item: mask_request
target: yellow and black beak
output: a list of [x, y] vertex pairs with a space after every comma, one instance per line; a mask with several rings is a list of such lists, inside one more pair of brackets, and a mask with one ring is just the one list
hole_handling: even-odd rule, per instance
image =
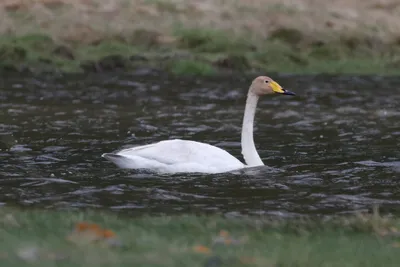
[[272, 89], [275, 93], [277, 93], [285, 95], [296, 95], [295, 93], [288, 90], [282, 88], [277, 82], [273, 81], [272, 81], [270, 85], [271, 85]]

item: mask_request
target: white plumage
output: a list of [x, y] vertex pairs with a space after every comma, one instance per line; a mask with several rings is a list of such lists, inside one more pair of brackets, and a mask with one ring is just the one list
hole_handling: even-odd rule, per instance
[[121, 168], [130, 168], [133, 166], [138, 169], [151, 169], [158, 172], [172, 173], [185, 172], [215, 173], [222, 172], [226, 172], [237, 169], [244, 168], [244, 164], [224, 150], [208, 144], [187, 140], [174, 139], [172, 140], [161, 141], [157, 143], [141, 146], [125, 149], [120, 151], [115, 154], [109, 153], [101, 155], [111, 161]]

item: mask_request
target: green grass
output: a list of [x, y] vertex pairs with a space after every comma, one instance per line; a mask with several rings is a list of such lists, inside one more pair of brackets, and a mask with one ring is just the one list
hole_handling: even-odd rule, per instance
[[196, 52], [213, 53], [222, 53], [243, 52], [252, 50], [252, 45], [250, 41], [243, 38], [237, 38], [231, 33], [219, 30], [215, 30], [203, 28], [178, 28], [175, 34], [179, 41], [179, 46]]
[[[214, 75], [228, 70], [239, 72], [256, 71], [263, 72], [322, 73], [338, 74], [342, 73], [367, 74], [399, 74], [399, 58], [395, 56], [398, 52], [398, 47], [388, 47], [357, 38], [343, 37], [341, 42], [308, 42], [300, 32], [292, 30], [275, 31], [267, 41], [262, 42], [243, 37], [238, 39], [233, 33], [203, 28], [185, 28], [181, 26], [176, 28], [174, 39], [175, 43], [161, 44], [157, 45], [153, 43], [156, 37], [149, 37], [149, 32], [136, 33], [135, 37], [124, 39], [113, 38], [101, 40], [93, 43], [66, 43], [55, 41], [48, 36], [41, 34], [33, 34], [18, 36], [0, 36], [0, 65], [7, 69], [21, 69], [21, 65], [33, 71], [50, 71], [57, 70], [65, 72], [100, 71], [112, 71], [116, 69], [123, 69], [128, 70], [144, 66], [157, 68], [180, 75]], [[137, 60], [138, 56], [145, 60]]]
[[212, 75], [216, 73], [216, 69], [210, 64], [204, 62], [193, 60], [187, 59], [183, 59], [185, 60], [177, 60], [172, 62], [171, 65], [170, 70], [174, 73], [178, 75], [201, 75], [203, 76]]
[[[281, 220], [262, 218], [243, 218], [229, 219], [218, 216], [149, 216], [134, 218], [118, 216], [114, 214], [90, 211], [82, 212], [17, 210], [2, 208], [0, 212], [1, 237], [0, 246], [0, 262], [5, 266], [192, 266], [319, 266], [397, 266], [400, 259], [398, 229], [400, 220], [382, 218], [376, 215], [370, 216], [347, 217], [331, 219], [327, 221], [307, 219], [299, 220]], [[116, 234], [116, 239], [107, 239], [108, 241], [117, 240], [118, 247], [104, 241], [93, 242], [82, 232], [71, 238], [71, 234], [76, 224], [81, 222], [92, 222], [104, 228], [113, 230]]]

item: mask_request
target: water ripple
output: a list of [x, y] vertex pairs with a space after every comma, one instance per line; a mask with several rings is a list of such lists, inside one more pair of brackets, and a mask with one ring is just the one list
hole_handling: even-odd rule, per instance
[[[125, 147], [174, 138], [190, 139], [209, 143], [227, 150], [241, 160], [240, 132], [248, 81], [215, 79], [210, 81], [164, 77], [155, 83], [153, 77], [122, 75], [77, 77], [73, 79], [24, 77], [9, 77], [4, 83], [7, 89], [0, 91], [1, 107], [3, 111], [0, 115], [0, 154], [2, 167], [0, 171], [0, 203], [53, 208], [107, 208], [135, 213], [222, 212], [230, 216], [245, 214], [271, 214], [283, 216], [342, 213], [369, 209], [373, 203], [392, 212], [400, 200], [399, 180], [400, 164], [399, 158], [400, 114], [398, 110], [400, 95], [398, 78], [381, 79], [377, 77], [287, 76], [275, 77], [280, 83], [296, 92], [298, 97], [266, 97], [260, 101], [256, 119], [255, 140], [262, 159], [268, 166], [239, 170], [229, 174], [207, 175], [161, 175], [143, 171], [121, 170], [99, 157], [102, 153]], [[376, 90], [377, 80], [382, 90]]]

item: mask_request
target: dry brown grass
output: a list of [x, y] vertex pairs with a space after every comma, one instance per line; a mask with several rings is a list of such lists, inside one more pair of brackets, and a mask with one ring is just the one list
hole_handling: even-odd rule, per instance
[[314, 0], [159, 0], [34, 0], [3, 0], [0, 4], [0, 34], [22, 35], [29, 33], [44, 33], [50, 35], [54, 40], [73, 43], [93, 43], [108, 38], [121, 38], [126, 39], [139, 38], [136, 34], [152, 33], [143, 35], [158, 43], [170, 43], [175, 41], [173, 32], [178, 24], [188, 28], [197, 27], [225, 30], [238, 35], [245, 35], [258, 40], [266, 40], [274, 30], [283, 28], [296, 29], [312, 39], [336, 39], [340, 36], [358, 36], [362, 38], [370, 38], [386, 43], [397, 42], [400, 38], [400, 0], [334, 0], [328, 1]]

